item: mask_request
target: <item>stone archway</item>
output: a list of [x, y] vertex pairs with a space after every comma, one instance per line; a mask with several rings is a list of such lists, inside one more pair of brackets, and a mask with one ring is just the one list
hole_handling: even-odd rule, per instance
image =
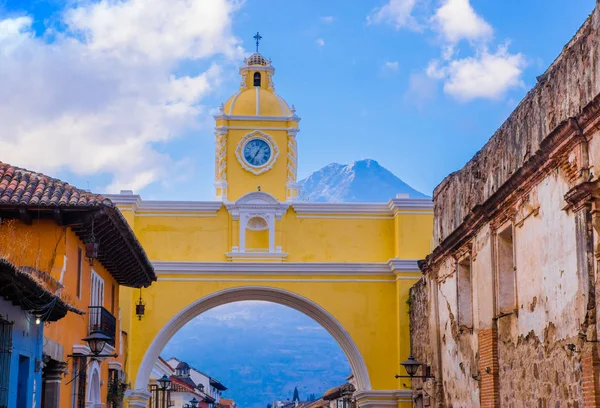
[[355, 377], [358, 391], [367, 391], [372, 389], [367, 368], [363, 358], [349, 334], [333, 316], [320, 306], [306, 298], [286, 290], [269, 287], [238, 287], [220, 291], [207, 296], [189, 305], [172, 318], [160, 331], [150, 345], [144, 356], [138, 371], [135, 383], [135, 391], [129, 395], [133, 398], [144, 395], [152, 369], [161, 352], [173, 335], [188, 322], [200, 314], [220, 305], [241, 301], [266, 301], [290, 307], [307, 315], [312, 318], [325, 328], [336, 340], [348, 359]]

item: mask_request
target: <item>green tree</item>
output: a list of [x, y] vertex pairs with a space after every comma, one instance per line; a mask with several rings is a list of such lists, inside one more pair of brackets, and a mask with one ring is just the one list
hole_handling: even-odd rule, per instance
[[292, 401], [300, 401], [299, 394], [297, 387], [295, 387], [293, 395], [293, 397]]

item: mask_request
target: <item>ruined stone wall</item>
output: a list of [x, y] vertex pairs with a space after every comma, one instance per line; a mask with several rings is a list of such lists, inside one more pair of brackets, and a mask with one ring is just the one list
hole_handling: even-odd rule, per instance
[[441, 361], [445, 406], [464, 407], [478, 406], [479, 400], [479, 389], [472, 376], [478, 374], [478, 341], [477, 334], [470, 328], [459, 325], [458, 321], [456, 265], [453, 259], [449, 259], [441, 266], [437, 285], [439, 322], [440, 322], [439, 330], [441, 353]]
[[[518, 408], [535, 406], [540, 407], [584, 407], [583, 382], [581, 359], [582, 340], [575, 337], [567, 339], [557, 339], [554, 325], [550, 324], [545, 331], [542, 341], [532, 332], [525, 336], [518, 336], [516, 343], [505, 326], [508, 322], [504, 321], [499, 324], [498, 354], [499, 366], [499, 388], [500, 402], [502, 406]], [[572, 352], [567, 344], [574, 344], [575, 348]]]
[[[534, 211], [514, 228], [517, 306], [517, 312], [497, 318], [498, 342], [499, 394], [502, 406], [516, 407], [539, 406], [555, 407], [559, 404], [564, 407], [583, 406], [581, 352], [584, 340], [578, 334], [586, 331], [585, 324], [588, 301], [586, 268], [577, 260], [585, 258], [586, 249], [577, 243], [576, 217], [572, 211], [564, 211], [564, 196], [570, 187], [559, 169], [551, 173], [529, 192], [528, 198]], [[584, 257], [578, 257], [577, 253], [583, 253]]]
[[433, 350], [431, 346], [430, 329], [431, 316], [430, 312], [431, 306], [428, 294], [428, 289], [425, 279], [421, 279], [418, 283], [413, 286], [410, 291], [410, 316], [411, 322], [410, 326], [411, 334], [412, 354], [417, 360], [431, 362], [433, 357]]
[[560, 124], [573, 117], [577, 117], [588, 104], [600, 94], [600, 11], [598, 6], [547, 71], [539, 77], [539, 81], [483, 148], [460, 170], [448, 176], [434, 191], [435, 212], [434, 241], [438, 245], [456, 229], [475, 206], [483, 203], [495, 193], [521, 167], [538, 152], [542, 143]]
[[[410, 308], [410, 327], [412, 355], [419, 361], [424, 362], [431, 365], [432, 372], [436, 370], [434, 351], [432, 341], [435, 341], [435, 331], [432, 336], [431, 330], [436, 328], [432, 324], [434, 320], [431, 314], [433, 307], [429, 296], [430, 286], [428, 286], [426, 280], [423, 278], [412, 287], [409, 294]], [[420, 379], [416, 379], [412, 381], [412, 388], [416, 395], [435, 395], [436, 391], [435, 385], [430, 381], [424, 381]], [[400, 375], [407, 375], [403, 371]], [[420, 391], [424, 389], [426, 394]]]

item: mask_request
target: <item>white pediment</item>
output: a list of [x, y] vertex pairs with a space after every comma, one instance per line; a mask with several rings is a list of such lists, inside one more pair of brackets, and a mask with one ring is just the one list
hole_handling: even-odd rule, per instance
[[281, 216], [286, 212], [289, 207], [289, 203], [280, 202], [273, 196], [265, 192], [255, 191], [246, 194], [233, 203], [228, 203], [226, 206], [227, 210], [232, 214], [233, 219], [239, 219], [240, 213], [249, 215], [254, 214], [260, 215], [265, 214], [271, 214], [277, 219], [281, 219]]
[[235, 204], [239, 205], [244, 204], [253, 204], [257, 205], [266, 204], [279, 204], [279, 202], [276, 198], [269, 194], [264, 192], [258, 191], [254, 191], [256, 192], [251, 192], [246, 194], [238, 199]]

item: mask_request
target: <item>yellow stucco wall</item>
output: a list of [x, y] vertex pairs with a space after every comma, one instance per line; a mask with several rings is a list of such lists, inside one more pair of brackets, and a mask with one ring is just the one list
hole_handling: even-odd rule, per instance
[[[274, 93], [270, 77], [273, 71], [269, 61], [260, 67], [244, 65], [239, 69], [243, 79], [241, 89], [222, 105], [216, 119], [215, 194], [224, 202], [219, 208], [208, 203], [145, 202], [135, 195], [126, 199], [114, 197], [150, 258], [164, 269], [159, 270], [158, 282], [142, 292], [147, 314], [139, 321], [134, 314], [139, 293], [123, 288], [120, 295], [131, 304], [122, 306], [124, 328], [128, 333], [130, 355], [127, 360], [128, 377], [134, 382], [144, 357], [162, 329], [173, 325], [174, 317], [189, 306], [213, 294], [233, 288], [256, 287], [276, 288], [305, 298], [321, 307], [347, 331], [365, 363], [372, 390], [381, 390], [368, 398], [401, 401], [394, 390], [403, 390], [402, 382], [395, 379], [400, 364], [409, 354], [408, 290], [420, 275], [415, 262], [429, 253], [433, 222], [433, 211], [430, 203], [417, 200], [377, 205], [303, 207], [289, 200], [294, 197], [297, 165], [296, 135], [299, 120], [294, 109]], [[259, 197], [254, 207], [257, 215], [265, 208], [280, 208], [264, 218], [274, 222], [273, 242], [269, 242], [268, 231], [252, 232], [245, 230], [245, 249], [272, 247], [257, 264], [243, 249], [240, 226], [249, 221], [236, 213], [236, 205], [258, 189], [268, 197]], [[263, 165], [263, 173], [256, 175], [246, 162], [242, 164], [235, 153], [242, 139], [253, 132], [262, 132], [260, 137], [275, 144], [279, 153], [277, 160]], [[253, 87], [252, 76], [259, 69], [263, 79], [260, 88]], [[405, 260], [410, 267], [392, 267], [390, 260]], [[283, 266], [281, 270], [271, 268], [273, 261]], [[141, 390], [146, 384], [135, 384]], [[333, 272], [327, 266], [336, 265]]]
[[[234, 221], [224, 205], [215, 213], [154, 215], [126, 207], [121, 208], [151, 260], [167, 262], [222, 263], [224, 271], [216, 273], [160, 273], [158, 282], [142, 292], [147, 312], [141, 321], [134, 317], [134, 305], [140, 293], [123, 288], [121, 294], [124, 299], [127, 295], [130, 305], [122, 305], [123, 323], [129, 336], [128, 376], [134, 382], [140, 364], [150, 344], [160, 330], [178, 313], [187, 306], [206, 296], [225, 289], [248, 286], [265, 286], [279, 288], [310, 299], [328, 311], [348, 332], [357, 346], [366, 363], [373, 390], [403, 389], [402, 382], [393, 378], [399, 371], [399, 364], [409, 355], [409, 325], [407, 300], [409, 288], [419, 277], [418, 269], [396, 275], [392, 273], [333, 275], [307, 272], [301, 275], [252, 273], [234, 274], [227, 271], [226, 253], [238, 242], [239, 221]], [[276, 224], [276, 242], [288, 255], [283, 263], [341, 263], [382, 264], [394, 258], [413, 260], [422, 259], [428, 251], [432, 227], [432, 211], [412, 211], [386, 216], [364, 214], [351, 218], [333, 214], [298, 217], [292, 205]]]

